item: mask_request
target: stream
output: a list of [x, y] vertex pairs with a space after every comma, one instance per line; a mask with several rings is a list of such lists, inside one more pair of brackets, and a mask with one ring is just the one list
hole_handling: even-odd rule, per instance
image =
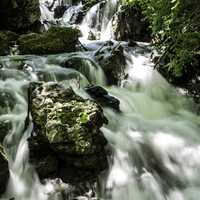
[[[120, 7], [118, 0], [107, 0], [102, 7], [100, 2], [93, 6], [85, 15], [81, 23], [73, 25], [74, 15], [82, 8], [82, 3], [72, 6], [66, 10], [62, 18], [55, 19], [52, 12], [47, 9], [46, 5], [52, 1], [40, 1], [41, 19], [46, 29], [52, 26], [78, 26], [83, 34], [79, 39], [82, 45], [90, 50], [85, 52], [66, 53], [55, 55], [38, 56], [34, 55], [12, 55], [0, 57], [0, 98], [5, 98], [4, 105], [0, 107], [0, 122], [10, 123], [12, 127], [4, 139], [4, 145], [9, 161], [10, 179], [6, 191], [1, 200], [65, 200], [59, 192], [67, 187], [65, 183], [59, 185], [49, 179], [45, 184], [41, 184], [37, 175], [33, 168], [28, 162], [29, 154], [27, 139], [31, 134], [34, 125], [30, 122], [25, 130], [28, 108], [28, 91], [29, 83], [38, 81], [51, 82], [59, 82], [66, 88], [71, 86], [78, 95], [89, 98], [83, 88], [90, 84], [103, 86], [109, 93], [120, 101], [120, 113], [110, 108], [105, 107], [104, 112], [109, 121], [108, 125], [104, 125], [101, 129], [107, 139], [113, 155], [109, 158], [110, 169], [99, 177], [98, 197], [76, 197], [81, 200], [93, 199], [112, 200], [197, 200], [200, 195], [200, 117], [195, 114], [192, 102], [181, 94], [180, 90], [171, 86], [153, 67], [154, 65], [151, 61], [152, 46], [147, 43], [137, 42], [137, 46], [131, 47], [125, 42], [115, 41], [113, 37], [111, 22], [112, 18]], [[93, 57], [95, 52], [108, 40], [123, 46], [126, 63], [125, 73], [129, 74], [127, 78], [122, 80], [118, 86], [107, 86], [106, 77], [100, 65], [95, 62]], [[63, 61], [73, 58], [81, 58], [84, 62], [85, 69], [76, 70], [62, 67]], [[96, 40], [87, 40], [91, 33], [96, 36]], [[69, 5], [69, 1], [64, 4]]]

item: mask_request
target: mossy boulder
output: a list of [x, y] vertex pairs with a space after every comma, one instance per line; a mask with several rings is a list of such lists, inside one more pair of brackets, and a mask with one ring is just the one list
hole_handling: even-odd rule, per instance
[[9, 176], [9, 171], [7, 158], [6, 158], [4, 150], [2, 145], [0, 143], [0, 197], [2, 193], [4, 193], [8, 182]]
[[36, 33], [25, 34], [20, 36], [18, 40], [19, 48], [21, 54], [34, 54], [38, 55], [47, 54], [53, 54], [67, 52], [73, 52], [76, 50], [76, 46], [78, 42], [79, 32], [79, 30], [75, 28], [69, 27], [52, 27], [47, 31], [43, 33], [40, 34]]
[[2, 19], [0, 22], [0, 29], [3, 30], [9, 30], [17, 32], [25, 32], [29, 31], [38, 30], [40, 29], [40, 17], [39, 0], [9, 0], [11, 1], [5, 0], [1, 0], [0, 3], [0, 18]]
[[19, 36], [15, 33], [10, 31], [1, 31], [0, 34], [0, 56], [6, 55], [9, 54], [10, 49], [9, 47], [13, 45], [17, 39], [18, 37]]
[[[107, 121], [103, 114], [102, 108], [97, 104], [90, 100], [86, 100], [75, 94], [71, 88], [64, 89], [61, 85], [54, 83], [39, 83], [34, 85], [31, 97], [31, 112], [33, 120], [35, 136], [29, 139], [30, 153], [30, 159], [33, 164], [39, 166], [38, 161], [35, 151], [35, 146], [37, 150], [45, 146], [49, 150], [45, 153], [44, 158], [48, 158], [59, 167], [52, 168], [56, 177], [60, 177], [65, 180], [70, 181], [68, 180], [80, 179], [88, 174], [93, 177], [108, 165], [104, 148], [106, 141], [99, 129]], [[38, 173], [44, 178], [44, 175], [39, 172], [43, 169], [38, 166]], [[75, 174], [80, 172], [80, 174], [77, 178], [70, 175]], [[85, 174], [81, 172], [85, 170]], [[39, 144], [41, 145], [34, 145]]]

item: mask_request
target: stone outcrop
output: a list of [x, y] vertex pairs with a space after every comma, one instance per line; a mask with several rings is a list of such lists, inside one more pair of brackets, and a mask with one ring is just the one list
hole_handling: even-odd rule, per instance
[[59, 27], [52, 27], [47, 31], [43, 33], [39, 34], [37, 33], [33, 33], [22, 35], [19, 37], [18, 42], [19, 46], [19, 50], [21, 54], [34, 54], [38, 55], [47, 54], [52, 54], [68, 52], [72, 52], [76, 50], [76, 46], [78, 42], [79, 30], [75, 28], [67, 27], [63, 28]]
[[68, 182], [76, 182], [94, 178], [99, 173], [107, 167], [107, 161], [104, 146], [106, 145], [106, 141], [99, 129], [107, 121], [103, 114], [102, 108], [93, 101], [84, 99], [75, 94], [71, 88], [64, 89], [61, 85], [55, 83], [53, 84], [40, 84], [35, 83], [31, 97], [31, 112], [33, 120], [35, 134], [29, 138], [30, 157], [30, 161], [35, 167], [41, 179], [48, 178], [62, 178], [63, 181]]

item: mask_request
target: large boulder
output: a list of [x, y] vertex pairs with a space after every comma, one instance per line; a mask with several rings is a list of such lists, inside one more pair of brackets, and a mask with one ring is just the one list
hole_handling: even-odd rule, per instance
[[128, 41], [132, 43], [134, 41], [150, 42], [151, 38], [149, 28], [148, 30], [149, 25], [147, 21], [143, 15], [140, 8], [136, 7], [134, 7], [124, 6], [113, 18], [112, 23], [113, 29], [113, 33], [116, 40], [124, 41]]
[[4, 194], [8, 181], [9, 177], [9, 173], [8, 162], [5, 155], [2, 145], [0, 143], [0, 197], [3, 192]]
[[5, 0], [1, 0], [0, 3], [0, 19], [1, 17], [0, 25], [0, 29], [3, 30], [9, 30], [17, 32], [24, 32], [36, 30], [39, 30], [40, 26], [40, 17], [39, 0], [9, 0], [11, 1]]
[[104, 148], [106, 141], [99, 129], [107, 121], [103, 114], [102, 108], [93, 101], [84, 99], [75, 94], [71, 88], [64, 89], [61, 85], [53, 83], [52, 84], [46, 83], [42, 84], [38, 84], [34, 85], [31, 97], [31, 110], [34, 126], [35, 135], [29, 138], [30, 158], [31, 163], [34, 165], [41, 179], [52, 177], [62, 178], [64, 181], [69, 182], [77, 181], [93, 177], [93, 178], [102, 170], [106, 168], [107, 164], [106, 154]]
[[43, 33], [39, 34], [37, 33], [33, 33], [22, 35], [19, 37], [18, 42], [19, 46], [19, 50], [21, 54], [34, 54], [38, 55], [45, 54], [53, 54], [67, 52], [73, 52], [76, 50], [76, 46], [78, 42], [79, 32], [79, 30], [75, 28], [69, 27], [52, 27], [47, 31]]

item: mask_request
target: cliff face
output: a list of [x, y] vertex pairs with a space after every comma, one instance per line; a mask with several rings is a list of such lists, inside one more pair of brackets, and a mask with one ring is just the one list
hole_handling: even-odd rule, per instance
[[9, 0], [11, 1], [5, 0], [1, 0], [0, 3], [0, 19], [1, 17], [0, 25], [0, 29], [3, 30], [10, 30], [16, 32], [20, 32], [34, 31], [38, 31], [40, 27], [40, 20], [39, 22], [40, 16], [39, 1], [37, 0]]

